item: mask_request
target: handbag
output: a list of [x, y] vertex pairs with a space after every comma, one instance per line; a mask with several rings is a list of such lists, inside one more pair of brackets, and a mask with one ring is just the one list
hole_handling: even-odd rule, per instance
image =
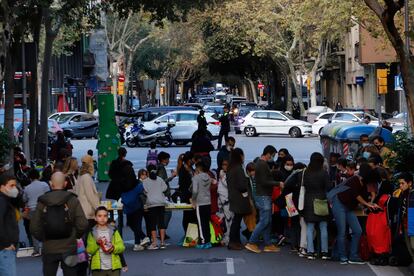
[[185, 238], [183, 244], [184, 247], [195, 247], [197, 244], [199, 236], [198, 235], [198, 228], [197, 224], [189, 223], [187, 229]]
[[302, 211], [304, 208], [305, 192], [306, 192], [305, 188], [303, 184], [304, 176], [306, 169], [304, 169], [302, 174], [301, 183], [300, 191], [299, 195], [298, 206], [298, 210]]
[[88, 256], [86, 252], [85, 245], [82, 239], [77, 239], [77, 251], [78, 263], [87, 262], [88, 260]]
[[313, 203], [314, 213], [315, 215], [320, 216], [328, 216], [329, 214], [328, 200], [326, 199], [314, 199]]
[[284, 210], [287, 212], [288, 217], [293, 217], [299, 215], [299, 213], [292, 199], [293, 195], [291, 192], [290, 194], [289, 194], [285, 196], [286, 206]]

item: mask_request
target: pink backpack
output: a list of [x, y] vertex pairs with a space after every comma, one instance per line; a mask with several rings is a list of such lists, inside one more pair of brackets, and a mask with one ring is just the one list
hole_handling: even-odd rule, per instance
[[153, 165], [157, 166], [158, 164], [158, 154], [157, 150], [153, 151], [149, 150], [147, 155], [147, 159], [146, 166], [148, 167], [149, 165]]

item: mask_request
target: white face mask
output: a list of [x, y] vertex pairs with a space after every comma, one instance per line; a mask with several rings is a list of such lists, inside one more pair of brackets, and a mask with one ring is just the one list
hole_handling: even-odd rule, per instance
[[291, 166], [285, 165], [284, 167], [286, 171], [292, 171], [293, 170], [293, 166]]
[[5, 195], [11, 198], [16, 198], [18, 196], [19, 192], [17, 188], [16, 187], [12, 187], [14, 188], [8, 189], [6, 187]]
[[368, 143], [362, 143], [362, 147], [365, 147], [371, 145]]

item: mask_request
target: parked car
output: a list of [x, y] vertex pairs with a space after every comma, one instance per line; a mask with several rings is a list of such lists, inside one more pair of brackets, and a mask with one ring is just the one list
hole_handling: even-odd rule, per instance
[[233, 109], [232, 119], [232, 123], [234, 127], [236, 134], [240, 134], [242, 133], [241, 128], [241, 124], [244, 122], [245, 118], [250, 111], [256, 110], [260, 110], [261, 109], [256, 103], [244, 102], [246, 103], [241, 103], [237, 108]]
[[55, 119], [63, 130], [72, 130], [72, 138], [97, 138], [98, 136], [99, 123], [97, 118], [92, 114], [81, 112], [62, 112], [60, 113], [56, 113], [50, 116], [49, 119]]
[[341, 122], [352, 123], [352, 122], [359, 123], [364, 123], [364, 116], [368, 116], [372, 119], [370, 125], [378, 125], [378, 119], [370, 114], [359, 111], [358, 112], [346, 111], [340, 111], [338, 112], [326, 112], [319, 115], [314, 121], [312, 128], [312, 133], [319, 135], [323, 127], [330, 123], [337, 123]]
[[219, 103], [207, 103], [203, 108], [203, 110], [207, 113], [213, 113], [217, 115], [221, 114], [223, 113], [224, 105], [223, 105]]
[[399, 113], [392, 118], [385, 120], [390, 123], [393, 130], [392, 132], [394, 133], [405, 130], [404, 129], [407, 121], [407, 113]]
[[224, 92], [216, 92], [214, 97], [215, 101], [215, 102], [224, 104], [225, 102], [226, 104], [227, 94]]
[[256, 136], [262, 134], [287, 134], [293, 137], [301, 137], [307, 134], [312, 134], [312, 125], [307, 122], [295, 119], [289, 115], [280, 111], [276, 111], [258, 110], [256, 111], [252, 111], [246, 116], [244, 121], [241, 125], [241, 130], [249, 137]]
[[[198, 111], [187, 111], [181, 110], [179, 111], [173, 111], [158, 117], [150, 121], [143, 122], [143, 128], [147, 130], [152, 130], [156, 129], [160, 127], [166, 127], [168, 122], [172, 120], [175, 121], [175, 126], [171, 128], [171, 132], [173, 141], [176, 145], [185, 145], [190, 142], [193, 134], [198, 128], [197, 117], [199, 113]], [[215, 114], [211, 113], [205, 113], [205, 116], [208, 123], [207, 130], [212, 139], [217, 139], [220, 129], [220, 122], [212, 117]]]
[[128, 113], [122, 112], [117, 111], [115, 112], [116, 116], [134, 118], [141, 120], [139, 121], [145, 122], [150, 121], [160, 116], [170, 112], [179, 110], [192, 111], [197, 110], [195, 107], [191, 106], [162, 106], [158, 107], [150, 107], [141, 109], [136, 112], [132, 113]]

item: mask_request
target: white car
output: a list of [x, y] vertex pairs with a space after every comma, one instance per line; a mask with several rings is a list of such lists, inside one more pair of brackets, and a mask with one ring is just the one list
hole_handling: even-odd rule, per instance
[[295, 119], [288, 114], [278, 111], [256, 110], [250, 112], [244, 119], [244, 121], [241, 125], [241, 129], [247, 137], [256, 136], [262, 134], [287, 134], [293, 137], [300, 137], [306, 134], [312, 134], [312, 126], [310, 123], [303, 121]]
[[[192, 136], [194, 132], [198, 129], [197, 117], [199, 113], [198, 111], [185, 111], [182, 110], [178, 111], [173, 111], [158, 117], [150, 121], [144, 122], [143, 121], [144, 129], [149, 130], [155, 129], [159, 127], [166, 127], [169, 120], [175, 120], [175, 126], [171, 128], [171, 132], [174, 143], [178, 145], [184, 145], [191, 141]], [[221, 126], [219, 121], [213, 118], [214, 113], [204, 113], [208, 124], [207, 130], [212, 139], [217, 139], [220, 131]]]
[[312, 128], [312, 133], [319, 135], [323, 127], [330, 123], [336, 123], [340, 122], [351, 123], [353, 122], [358, 123], [364, 123], [364, 116], [369, 116], [371, 119], [370, 125], [378, 125], [378, 119], [367, 113], [361, 112], [338, 111], [340, 112], [329, 112], [321, 113], [314, 121]]

